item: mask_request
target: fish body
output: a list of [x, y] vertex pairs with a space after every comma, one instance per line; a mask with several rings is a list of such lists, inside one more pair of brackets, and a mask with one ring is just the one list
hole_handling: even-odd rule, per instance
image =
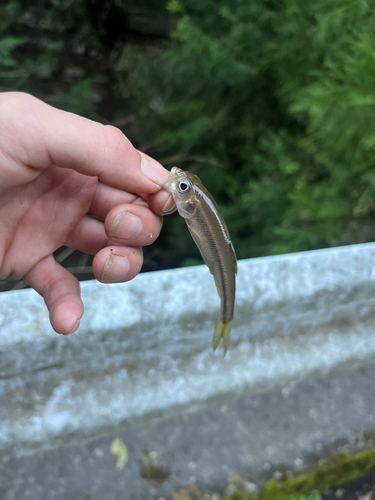
[[164, 188], [171, 192], [180, 216], [184, 218], [192, 237], [199, 249], [203, 259], [214, 278], [216, 286], [221, 302], [221, 313], [215, 328], [212, 345], [215, 350], [223, 337], [224, 355], [227, 350], [234, 311], [235, 291], [237, 267], [237, 261], [235, 253], [226, 224], [218, 209], [216, 202], [205, 188], [198, 177], [174, 166]]

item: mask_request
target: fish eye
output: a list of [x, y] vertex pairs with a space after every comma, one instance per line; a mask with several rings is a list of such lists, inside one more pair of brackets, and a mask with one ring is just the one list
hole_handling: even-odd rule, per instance
[[185, 193], [189, 191], [190, 189], [190, 183], [186, 180], [181, 180], [179, 183], [179, 191]]

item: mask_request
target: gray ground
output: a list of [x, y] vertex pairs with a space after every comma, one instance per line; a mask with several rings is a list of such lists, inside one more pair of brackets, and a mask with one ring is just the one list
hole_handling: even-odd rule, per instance
[[[187, 414], [142, 427], [104, 437], [92, 436], [84, 441], [31, 456], [7, 460], [0, 465], [0, 500], [143, 500], [150, 498], [168, 498], [172, 492], [184, 487], [194, 480], [201, 489], [213, 492], [222, 492], [232, 471], [238, 471], [251, 481], [259, 484], [276, 470], [300, 469], [339, 449], [358, 450], [367, 444], [375, 435], [375, 366], [345, 374], [333, 376], [310, 383], [301, 383], [288, 390], [266, 394], [225, 406], [218, 406], [201, 412]], [[117, 470], [109, 450], [113, 437], [118, 437], [127, 445], [129, 460], [122, 471]], [[158, 482], [142, 479], [151, 471], [162, 479]], [[152, 470], [147, 467], [146, 459], [154, 465]]]
[[[225, 358], [208, 348], [218, 312], [218, 300], [211, 275], [204, 266], [144, 274], [129, 283], [106, 286], [93, 282], [81, 284], [86, 313], [75, 336], [64, 338], [52, 332], [42, 299], [32, 289], [1, 293], [0, 308], [0, 500], [139, 500], [169, 498], [172, 492], [195, 482], [203, 490], [221, 493], [233, 472], [237, 471], [258, 485], [277, 470], [301, 469], [343, 447], [356, 452], [375, 436], [375, 243], [350, 247], [240, 261], [235, 316], [230, 347]], [[116, 469], [109, 447], [113, 438], [120, 438], [128, 448], [129, 461], [121, 471]]]

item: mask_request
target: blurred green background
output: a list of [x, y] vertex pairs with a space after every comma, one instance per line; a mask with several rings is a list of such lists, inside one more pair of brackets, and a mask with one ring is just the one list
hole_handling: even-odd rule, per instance
[[[227, 222], [239, 258], [313, 249], [375, 240], [375, 180], [374, 160], [375, 140], [375, 3], [367, 0], [317, 0], [310, 2], [295, 0], [102, 0], [52, 0], [26, 1], [10, 0], [0, 6], [0, 90], [16, 89], [28, 92], [55, 106], [89, 117], [98, 116], [122, 129], [138, 148], [157, 158], [169, 169], [174, 165], [197, 173], [217, 201]], [[159, 269], [202, 262], [182, 219], [176, 215], [166, 218], [161, 238], [145, 253], [145, 270]]]

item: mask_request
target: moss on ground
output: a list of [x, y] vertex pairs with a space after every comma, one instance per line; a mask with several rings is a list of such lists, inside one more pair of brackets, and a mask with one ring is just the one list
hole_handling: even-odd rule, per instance
[[[273, 478], [266, 482], [257, 494], [253, 494], [240, 490], [221, 498], [221, 500], [320, 500], [320, 494], [328, 490], [360, 477], [368, 471], [375, 468], [375, 449], [370, 449], [354, 455], [343, 453], [334, 455], [320, 463], [308, 471], [297, 474], [291, 478], [286, 475], [280, 479]], [[213, 498], [218, 498], [217, 495], [203, 494], [195, 487], [194, 491], [184, 490], [178, 493], [173, 493], [172, 500], [210, 500]]]
[[309, 495], [315, 490], [321, 493], [334, 487], [359, 477], [371, 469], [375, 467], [375, 449], [370, 449], [355, 455], [351, 455], [344, 453], [334, 455], [316, 466], [309, 471], [297, 475], [292, 478], [284, 478], [280, 480], [273, 478], [264, 484], [259, 496], [259, 500], [294, 500], [300, 495]]

